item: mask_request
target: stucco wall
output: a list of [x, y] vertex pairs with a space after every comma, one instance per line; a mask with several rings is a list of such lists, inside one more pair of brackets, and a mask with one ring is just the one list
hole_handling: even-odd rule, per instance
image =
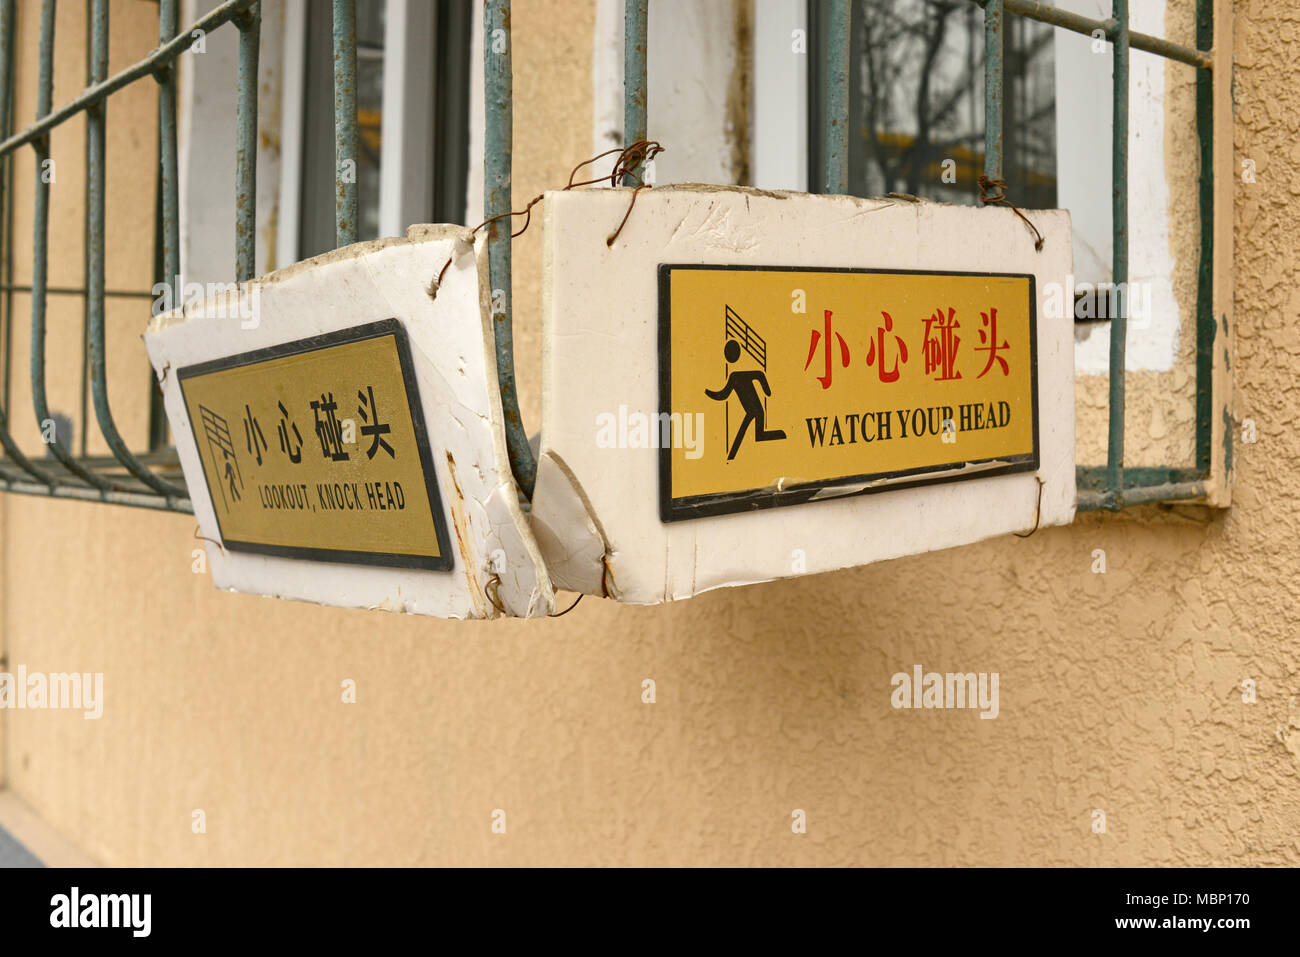
[[[589, 598], [563, 620], [469, 625], [328, 609], [218, 592], [191, 570], [194, 522], [187, 517], [3, 495], [3, 627], [11, 666], [105, 672], [105, 715], [99, 722], [57, 711], [5, 713], [5, 778], [16, 793], [105, 864], [672, 864], [1300, 864], [1300, 664], [1295, 625], [1300, 440], [1291, 426], [1300, 353], [1288, 334], [1300, 309], [1300, 186], [1295, 185], [1300, 15], [1258, 0], [1237, 4], [1237, 154], [1257, 161], [1259, 183], [1239, 186], [1236, 231], [1237, 410], [1258, 422], [1259, 443], [1236, 448], [1235, 504], [1226, 514], [1188, 508], [1081, 517], [1075, 526], [813, 578], [723, 591], [664, 608], [627, 608]], [[590, 151], [592, 10], [569, 0], [520, 0], [515, 4], [516, 197], [522, 201], [560, 180]], [[893, 711], [889, 677], [918, 663], [933, 671], [999, 671], [1002, 707], [996, 721], [965, 711]], [[525, 421], [537, 422], [540, 236], [517, 241], [516, 328]], [[1258, 703], [1242, 704], [1239, 682], [1258, 681]], [[793, 809], [807, 811], [807, 834], [790, 833]], [[641, 703], [642, 679], [656, 680], [657, 703]], [[343, 680], [356, 680], [357, 704], [340, 702]], [[491, 833], [491, 813], [506, 810], [507, 834]], [[1105, 810], [1107, 833], [1092, 834], [1092, 810]], [[206, 834], [191, 832], [192, 810], [206, 811]], [[1107, 573], [1093, 574], [1094, 549], [1106, 550]], [[76, 236], [64, 254], [80, 262]]]

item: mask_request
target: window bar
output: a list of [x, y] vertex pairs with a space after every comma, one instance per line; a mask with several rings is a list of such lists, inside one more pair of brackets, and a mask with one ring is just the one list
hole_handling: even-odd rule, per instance
[[[46, 382], [46, 289], [48, 281], [48, 232], [50, 183], [46, 173], [53, 174], [50, 158], [50, 137], [48, 133], [33, 142], [36, 154], [31, 305], [31, 343], [29, 360], [33, 403], [37, 425], [45, 439], [47, 429], [55, 428], [48, 402]], [[52, 103], [56, 0], [43, 0], [41, 15], [37, 102], [37, 122], [50, 114]], [[64, 445], [64, 437], [50, 433], [47, 443], [50, 453], [72, 473], [93, 487], [103, 490], [113, 488], [114, 484], [92, 473], [77, 461]]]
[[[988, 179], [997, 181], [1002, 179], [1003, 165], [1003, 125], [1002, 110], [1003, 88], [1003, 0], [986, 0], [984, 15], [985, 45], [985, 143], [984, 174]], [[1002, 190], [996, 187], [996, 192], [990, 192], [989, 200], [994, 200], [1001, 196]]]
[[[174, 63], [166, 63], [155, 72], [158, 88], [158, 114], [154, 252], [156, 283], [162, 282], [164, 295], [160, 300], [156, 286], [153, 291], [154, 307], [151, 314], [157, 315], [162, 304], [171, 309], [182, 305], [183, 283], [179, 275], [179, 218], [177, 129], [176, 120], [177, 69]], [[148, 451], [153, 453], [165, 450], [171, 442], [162, 391], [154, 381], [152, 367], [148, 374], [151, 383], [148, 428]], [[178, 33], [177, 0], [159, 0], [159, 46], [166, 43]], [[83, 375], [81, 410], [88, 408], [88, 385]], [[85, 444], [87, 430], [83, 430], [81, 456], [87, 456]], [[106, 291], [106, 296], [113, 297], [113, 291]]]
[[[1113, 144], [1113, 213], [1116, 222], [1113, 269], [1115, 286], [1127, 281], [1127, 78], [1130, 49], [1138, 49], [1198, 68], [1197, 132], [1201, 150], [1201, 198], [1202, 266], [1198, 286], [1197, 468], [1123, 468], [1124, 369], [1124, 315], [1112, 326], [1107, 465], [1080, 468], [1079, 510], [1119, 509], [1126, 505], [1202, 498], [1206, 495], [1209, 466], [1211, 344], [1215, 335], [1212, 307], [1213, 193], [1212, 147], [1213, 121], [1210, 98], [1213, 34], [1211, 0], [1197, 0], [1197, 50], [1129, 30], [1128, 0], [1116, 0], [1110, 20], [1095, 20], [1032, 0], [972, 0], [986, 10], [986, 111], [993, 116], [989, 101], [990, 15], [1013, 14], [1086, 35], [1104, 34], [1115, 48], [1116, 85], [1113, 90], [1116, 121]], [[986, 175], [993, 177], [992, 164], [1001, 165], [1001, 150], [992, 148], [994, 138], [986, 125]]]
[[227, 0], [194, 23], [189, 30], [113, 76], [90, 87], [57, 110], [0, 143], [0, 156], [11, 154], [17, 147], [34, 142], [63, 122], [101, 102], [114, 93], [145, 76], [154, 74], [162, 65], [174, 61], [189, 48], [192, 42], [189, 34], [194, 31], [208, 33], [233, 20], [255, 0]]
[[[1119, 27], [1117, 19], [1097, 21], [1069, 11], [1034, 0], [1001, 0], [1000, 4], [1006, 12], [1086, 35], [1091, 35], [1100, 29], [1112, 41]], [[1212, 60], [1208, 52], [1190, 49], [1161, 38], [1128, 30], [1130, 48], [1148, 52], [1204, 69], [1211, 69]], [[981, 4], [986, 0], [975, 0]]]
[[188, 499], [169, 498], [150, 491], [137, 491], [115, 490], [103, 491], [81, 485], [61, 484], [41, 484], [28, 480], [6, 480], [0, 488], [13, 493], [38, 495], [45, 497], [140, 507], [189, 514], [193, 514], [193, 507]]
[[1125, 409], [1125, 389], [1128, 294], [1128, 209], [1129, 45], [1128, 0], [1112, 0], [1112, 10], [1116, 28], [1112, 41], [1113, 63], [1112, 195], [1113, 289], [1125, 291], [1117, 298], [1117, 311], [1110, 321], [1109, 384], [1108, 489], [1108, 507], [1116, 511], [1122, 506]]
[[[6, 158], [0, 158], [0, 350], [0, 411], [0, 422], [7, 422], [2, 413], [8, 408], [12, 391], [12, 354], [14, 294], [11, 290], [14, 276], [14, 244], [11, 240], [14, 234], [14, 204], [11, 200], [15, 184], [13, 163]], [[15, 13], [12, 0], [0, 0], [0, 138], [7, 137], [13, 126], [13, 100], [10, 74], [14, 72], [13, 43], [13, 22]], [[7, 467], [0, 467], [0, 477], [7, 478], [10, 474]]]
[[[105, 157], [106, 102], [101, 100], [87, 110], [87, 196], [88, 220], [87, 243], [86, 309], [93, 402], [102, 434], [114, 455], [128, 471], [148, 487], [169, 498], [185, 498], [187, 492], [164, 481], [142, 464], [130, 453], [115, 424], [108, 400], [105, 353]], [[108, 0], [93, 0], [89, 83], [93, 87], [105, 81], [108, 63], [109, 17]], [[42, 96], [48, 96], [49, 92], [42, 84]]]
[[[485, 142], [484, 174], [484, 215], [487, 220], [511, 211], [513, 94], [510, 0], [486, 0], [484, 17]], [[508, 215], [489, 224], [489, 270], [498, 379], [512, 472], [524, 496], [531, 499], [535, 482], [536, 465], [520, 415], [514, 369], [511, 300], [511, 219]]]
[[[12, 289], [14, 277], [14, 205], [12, 201], [15, 191], [14, 163], [7, 158], [0, 158], [0, 285], [0, 308], [3, 318], [0, 334], [0, 348], [3, 352], [0, 362], [0, 421], [7, 422], [2, 412], [9, 407], [12, 394], [12, 355], [14, 295]], [[0, 138], [6, 138], [13, 129], [14, 98], [12, 91], [11, 75], [14, 71], [14, 0], [0, 0], [0, 39], [5, 40], [0, 52], [0, 102]]]
[[[170, 309], [182, 305], [184, 284], [180, 275], [179, 256], [179, 221], [177, 116], [177, 66], [168, 62], [155, 73], [159, 95], [157, 198], [155, 231], [155, 252], [156, 270], [165, 290], [171, 290], [161, 301]], [[149, 428], [149, 452], [166, 450], [170, 437], [162, 391], [155, 383], [150, 393]], [[166, 43], [178, 33], [178, 0], [159, 0], [159, 46]], [[83, 376], [82, 409], [87, 407], [86, 384]], [[158, 312], [159, 299], [155, 296], [154, 315]]]
[[357, 242], [358, 219], [357, 152], [358, 134], [357, 101], [357, 56], [355, 0], [334, 0], [332, 17], [336, 182], [336, 248]]
[[822, 193], [841, 196], [848, 192], [849, 126], [849, 68], [851, 33], [851, 0], [831, 0], [828, 4], [826, 82], [826, 103], [823, 124], [823, 172]]
[[[163, 280], [172, 286], [171, 307], [180, 306], [183, 287], [180, 276], [180, 260], [177, 128], [177, 69], [174, 62], [169, 62], [158, 71], [159, 91], [160, 156], [162, 184]], [[160, 0], [159, 25], [160, 46], [166, 43], [178, 33], [178, 0]]]
[[[1197, 129], [1200, 157], [1200, 177], [1198, 187], [1201, 239], [1197, 305], [1196, 421], [1197, 425], [1195, 463], [1200, 474], [1209, 476], [1212, 466], [1214, 347], [1218, 329], [1214, 311], [1215, 203], [1214, 160], [1214, 78], [1210, 69], [1198, 70], [1196, 92]], [[1215, 41], [1213, 0], [1197, 0], [1196, 44], [1201, 50], [1210, 51]]]
[[[85, 290], [80, 295], [82, 308], [80, 399], [78, 408], [80, 428], [78, 459], [81, 464], [89, 466], [90, 411], [91, 403], [88, 370], [90, 365], [89, 342], [89, 330], [87, 324]], [[83, 200], [82, 215], [83, 239], [82, 258], [83, 280], [89, 271], [90, 225], [89, 221], [90, 185], [89, 176], [83, 179]], [[85, 15], [84, 28], [86, 75], [87, 86], [91, 85], [90, 71], [92, 35], [93, 5], [87, 1], [83, 4]], [[82, 141], [86, 149], [86, 169], [89, 170], [89, 132]], [[149, 376], [153, 374], [150, 367]]]
[[[648, 0], [625, 0], [624, 23], [624, 147], [648, 138], [648, 96], [647, 73], [648, 45]], [[623, 177], [622, 186], [637, 186], [638, 178], [634, 171], [641, 161], [635, 158]]]
[[[261, 13], [260, 2], [255, 2], [235, 21], [239, 34], [236, 166], [236, 280], [241, 283], [252, 279], [256, 273], [256, 186], [258, 99], [258, 68]], [[352, 145], [356, 143], [355, 74], [354, 68], [352, 114]], [[353, 231], [355, 240], [355, 181], [352, 185]], [[353, 63], [355, 68], [355, 30], [353, 30]]]
[[[0, 409], [0, 443], [10, 461], [34, 477], [35, 481], [0, 477], [0, 485], [10, 491], [186, 512], [193, 512], [183, 490], [171, 487], [149, 471], [127, 451], [113, 423], [107, 400], [103, 354], [104, 332], [103, 300], [106, 294], [103, 285], [103, 117], [88, 116], [87, 247], [87, 324], [88, 366], [94, 375], [95, 412], [114, 457], [153, 491], [129, 489], [91, 472], [91, 487], [64, 483], [32, 464], [14, 442], [7, 428], [7, 418]], [[13, 0], [0, 0], [0, 46], [8, 36], [0, 79], [4, 84], [5, 138], [0, 144], [0, 157], [12, 168], [12, 155], [23, 145], [33, 145], [39, 161], [48, 158], [50, 131], [80, 113], [92, 114], [114, 93], [141, 78], [159, 74], [191, 47], [191, 31], [208, 33], [236, 19], [255, 0], [227, 0], [194, 22], [186, 33], [175, 36], [112, 77], [106, 78], [107, 10], [99, 2], [91, 12], [92, 51], [98, 61], [89, 72], [90, 86], [59, 108], [51, 112], [52, 68], [43, 72], [37, 98], [44, 100], [35, 122], [15, 134], [9, 131], [13, 76]], [[39, 329], [44, 330], [46, 293], [84, 294], [81, 290], [50, 289], [43, 269], [47, 261], [48, 193], [43, 215], [38, 197], [34, 228], [33, 262], [42, 264], [41, 281], [30, 286], [34, 305], [40, 299]], [[32, 376], [33, 404], [48, 409], [44, 389], [44, 335], [33, 339], [33, 351], [39, 350], [41, 363]], [[54, 0], [47, 0], [50, 9], [42, 11], [42, 51], [53, 57]], [[55, 456], [63, 449], [56, 443], [50, 447]], [[179, 261], [179, 241], [171, 244]], [[4, 290], [7, 296], [15, 288], [9, 283]], [[90, 281], [98, 271], [98, 288]], [[84, 471], [80, 462], [72, 472]], [[38, 415], [38, 422], [50, 417]]]
[[[1, 130], [7, 135], [10, 125], [13, 104], [12, 87], [15, 9], [14, 0], [0, 0], [0, 114]], [[7, 411], [0, 407], [0, 443], [9, 459], [37, 480], [54, 488], [55, 481], [33, 465], [21, 452], [12, 438], [8, 428]], [[4, 195], [5, 190], [12, 185], [11, 171], [12, 161], [7, 159], [0, 168], [0, 194], [6, 201], [0, 203], [0, 210], [11, 224], [12, 197]], [[6, 339], [10, 338], [8, 326], [12, 325], [12, 297], [6, 289]], [[10, 256], [11, 250], [5, 249], [6, 259]], [[6, 482], [12, 481], [6, 472], [4, 478]], [[5, 235], [12, 235], [12, 231], [6, 228]], [[7, 402], [8, 386], [7, 380], [5, 386]], [[6, 363], [6, 381], [9, 372]]]

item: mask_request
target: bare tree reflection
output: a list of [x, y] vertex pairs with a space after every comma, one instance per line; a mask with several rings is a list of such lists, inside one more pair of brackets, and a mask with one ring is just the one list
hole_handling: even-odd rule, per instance
[[[983, 168], [984, 35], [982, 10], [969, 0], [856, 0], [853, 13], [850, 107], [850, 191], [861, 196], [900, 192], [943, 201], [973, 203], [978, 199], [977, 179]], [[1004, 47], [1004, 174], [1012, 200], [1026, 207], [1056, 206], [1055, 107], [1053, 28], [1018, 17], [1006, 17]]]

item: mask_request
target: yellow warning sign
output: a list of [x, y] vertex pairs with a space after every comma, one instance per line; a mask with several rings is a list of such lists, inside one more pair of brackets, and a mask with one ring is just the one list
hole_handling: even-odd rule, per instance
[[660, 404], [658, 426], [661, 519], [669, 521], [798, 503], [817, 498], [1037, 469], [1036, 300], [1032, 275], [664, 264], [660, 266]]
[[446, 570], [453, 564], [405, 330], [392, 319], [179, 369], [178, 376], [223, 545], [232, 550], [329, 561]]

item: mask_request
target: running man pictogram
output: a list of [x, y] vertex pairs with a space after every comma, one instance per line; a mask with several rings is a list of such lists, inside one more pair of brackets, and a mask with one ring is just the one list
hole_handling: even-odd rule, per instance
[[[771, 390], [765, 374], [762, 370], [743, 370], [737, 369], [731, 372], [723, 388], [719, 392], [705, 388], [706, 397], [725, 402], [732, 393], [739, 399], [745, 414], [737, 430], [728, 455], [727, 461], [734, 459], [751, 422], [755, 423], [754, 440], [760, 442], [787, 438], [783, 430], [768, 430], [765, 425], [766, 412], [758, 392], [759, 385], [767, 396], [771, 397]], [[728, 339], [724, 347], [724, 356], [728, 364], [735, 364], [741, 356], [741, 345], [734, 339]]]

